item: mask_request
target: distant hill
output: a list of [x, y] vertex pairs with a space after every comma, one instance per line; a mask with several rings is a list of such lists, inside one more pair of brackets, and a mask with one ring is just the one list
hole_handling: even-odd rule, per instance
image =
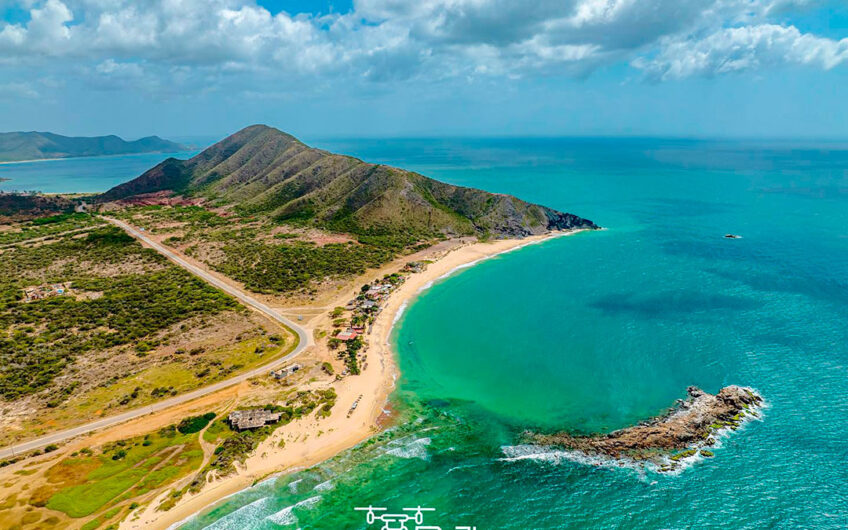
[[388, 166], [367, 163], [353, 157], [334, 154], [307, 146], [292, 136], [264, 125], [255, 125], [242, 130], [214, 145], [189, 160], [168, 159], [135, 179], [111, 189], [98, 199], [103, 202], [166, 190], [181, 194], [208, 198], [219, 204], [233, 205], [241, 213], [269, 216], [280, 221], [301, 222], [349, 233], [373, 235], [389, 235], [401, 233], [411, 235], [470, 235], [504, 237], [521, 237], [553, 230], [596, 227], [591, 221], [539, 205], [531, 204], [511, 196], [446, 184], [409, 171]]
[[117, 136], [83, 137], [69, 137], [47, 132], [11, 132], [9, 133], [0, 133], [0, 162], [91, 156], [114, 155], [153, 152], [174, 152], [186, 150], [186, 146], [153, 136], [133, 141], [126, 141]]

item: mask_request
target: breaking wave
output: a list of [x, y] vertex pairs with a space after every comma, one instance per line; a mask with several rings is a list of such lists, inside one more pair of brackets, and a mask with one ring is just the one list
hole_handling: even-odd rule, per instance
[[321, 496], [317, 496], [306, 499], [266, 517], [265, 519], [277, 525], [284, 526], [297, 524], [298, 521], [296, 516], [293, 511], [298, 508], [309, 509], [313, 508], [321, 499]]
[[410, 459], [416, 458], [424, 460], [427, 460], [429, 456], [426, 448], [431, 444], [431, 438], [426, 437], [413, 440], [411, 443], [397, 446], [404, 440], [399, 440], [389, 445], [395, 446], [385, 452], [385, 454], [391, 455], [399, 458]]
[[267, 511], [272, 501], [270, 497], [263, 497], [232, 512], [207, 527], [207, 530], [234, 530], [244, 528], [246, 522], [258, 519]]

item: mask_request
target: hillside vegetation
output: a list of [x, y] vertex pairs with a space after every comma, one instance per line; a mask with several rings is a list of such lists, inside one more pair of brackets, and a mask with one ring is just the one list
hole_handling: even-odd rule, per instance
[[250, 291], [266, 294], [315, 293], [316, 288], [329, 282], [343, 282], [391, 260], [403, 250], [403, 245], [393, 246], [386, 241], [379, 245], [363, 236], [359, 242], [313, 229], [306, 230], [297, 226], [284, 227], [267, 219], [239, 216], [224, 217], [215, 212], [196, 206], [172, 206], [149, 205], [130, 207], [108, 213], [145, 229], [151, 234], [162, 237], [164, 243], [206, 264], [212, 269], [240, 282]]
[[446, 184], [409, 171], [387, 166], [367, 163], [352, 157], [334, 154], [307, 146], [292, 136], [263, 125], [253, 125], [227, 138], [188, 160], [168, 159], [135, 179], [109, 190], [98, 199], [103, 202], [164, 191], [209, 199], [215, 205], [232, 207], [241, 215], [257, 215], [288, 223], [306, 225], [373, 238], [373, 243], [395, 245], [438, 236], [474, 235], [484, 237], [522, 237], [554, 230], [596, 227], [591, 221], [505, 195]]
[[185, 150], [185, 146], [154, 136], [146, 137], [131, 142], [114, 135], [95, 137], [69, 137], [47, 132], [10, 132], [0, 134], [0, 162], [90, 156], [96, 156], [153, 152], [175, 152]]

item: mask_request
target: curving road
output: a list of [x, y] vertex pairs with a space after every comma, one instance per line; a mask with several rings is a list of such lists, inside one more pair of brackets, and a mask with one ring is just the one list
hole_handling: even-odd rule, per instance
[[184, 403], [217, 391], [280, 367], [297, 356], [312, 343], [312, 336], [306, 330], [242, 291], [225, 283], [216, 277], [184, 259], [166, 247], [148, 237], [142, 232], [122, 221], [112, 218], [102, 217], [108, 222], [122, 229], [180, 266], [251, 307], [292, 330], [297, 334], [298, 341], [294, 349], [288, 354], [267, 364], [225, 380], [150, 405], [98, 420], [70, 429], [58, 432], [16, 445], [0, 449], [0, 458], [7, 458], [52, 444], [60, 443], [95, 430], [112, 426]]

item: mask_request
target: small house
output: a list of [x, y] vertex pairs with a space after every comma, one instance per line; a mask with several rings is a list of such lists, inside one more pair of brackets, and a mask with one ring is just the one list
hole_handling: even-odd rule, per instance
[[290, 366], [284, 367], [269, 373], [275, 379], [279, 380], [283, 379], [296, 372], [300, 370], [301, 366], [299, 364], [295, 364]]

